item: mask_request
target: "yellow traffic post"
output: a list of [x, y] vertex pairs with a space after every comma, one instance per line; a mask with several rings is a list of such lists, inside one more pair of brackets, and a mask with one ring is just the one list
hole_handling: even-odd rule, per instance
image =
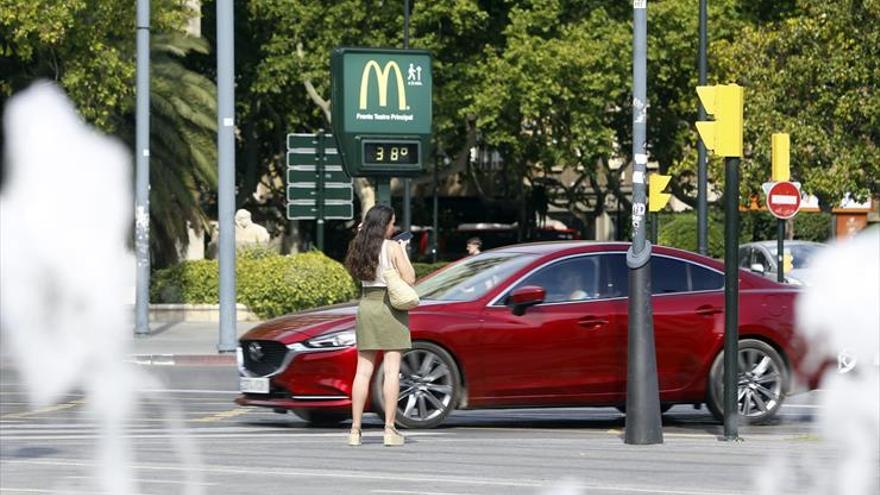
[[708, 86], [696, 86], [698, 96], [707, 113], [714, 116], [714, 121], [697, 122], [696, 127], [706, 148], [725, 158], [725, 318], [723, 400], [724, 422], [724, 439], [730, 441], [738, 440], [737, 426], [738, 404], [738, 278], [737, 253], [738, 249], [739, 161], [743, 154], [743, 117], [744, 95], [743, 88], [736, 84]]
[[669, 201], [671, 194], [663, 192], [672, 177], [668, 175], [652, 174], [649, 177], [648, 192], [648, 206], [651, 222], [651, 242], [657, 244], [659, 225], [659, 217], [658, 213]]
[[790, 181], [790, 137], [788, 133], [773, 133], [771, 140], [771, 152], [772, 174], [772, 180], [776, 182]]
[[663, 192], [672, 178], [668, 175], [652, 174], [649, 177], [649, 212], [658, 212], [667, 204], [672, 194]]
[[743, 88], [735, 83], [726, 85], [697, 86], [697, 93], [707, 113], [715, 117], [714, 121], [697, 122], [696, 127], [706, 147], [717, 155], [728, 157], [742, 157], [743, 141]]
[[[774, 133], [771, 137], [771, 177], [774, 182], [790, 181], [790, 136], [786, 133]], [[777, 255], [776, 259], [777, 267], [777, 282], [784, 283], [785, 279], [784, 274], [790, 270], [784, 269], [784, 248], [785, 220], [781, 219], [777, 219]]]

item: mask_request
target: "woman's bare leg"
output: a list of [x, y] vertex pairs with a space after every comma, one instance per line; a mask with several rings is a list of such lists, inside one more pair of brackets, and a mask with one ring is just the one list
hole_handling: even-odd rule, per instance
[[360, 429], [361, 427], [364, 408], [368, 393], [369, 384], [373, 373], [377, 351], [358, 351], [358, 358], [356, 374], [354, 378], [352, 389], [352, 429]]
[[383, 358], [384, 376], [384, 385], [383, 390], [384, 394], [385, 414], [385, 428], [394, 427], [399, 393], [399, 375], [401, 359], [401, 351], [386, 351]]

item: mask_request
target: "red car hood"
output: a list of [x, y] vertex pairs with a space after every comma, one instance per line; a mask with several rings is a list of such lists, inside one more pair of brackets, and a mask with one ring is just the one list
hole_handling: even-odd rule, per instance
[[[357, 309], [356, 301], [286, 315], [261, 323], [244, 334], [239, 340], [273, 340], [278, 341], [286, 345], [301, 341], [323, 334], [354, 328]], [[437, 310], [436, 306], [446, 302], [440, 301], [423, 301], [419, 307], [410, 311], [410, 315], [415, 315], [423, 308], [431, 307], [432, 310]]]

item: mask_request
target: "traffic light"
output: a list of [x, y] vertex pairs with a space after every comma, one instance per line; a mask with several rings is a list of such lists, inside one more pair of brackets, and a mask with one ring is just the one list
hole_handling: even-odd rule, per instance
[[701, 102], [707, 113], [715, 117], [714, 121], [696, 123], [697, 130], [707, 149], [711, 150], [718, 155], [728, 157], [742, 157], [743, 141], [743, 88], [735, 83], [726, 85], [697, 86], [697, 92]]
[[789, 181], [790, 177], [790, 136], [786, 133], [773, 133], [771, 142], [772, 180], [776, 182]]
[[650, 174], [649, 179], [649, 202], [649, 212], [656, 212], [661, 210], [668, 202], [671, 196], [671, 194], [663, 192], [672, 177], [668, 175]]

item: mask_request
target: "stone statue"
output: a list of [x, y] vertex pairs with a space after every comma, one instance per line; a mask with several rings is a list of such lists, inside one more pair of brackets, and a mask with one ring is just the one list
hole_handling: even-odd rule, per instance
[[257, 224], [253, 223], [251, 213], [245, 209], [239, 209], [236, 213], [234, 218], [235, 222], [235, 240], [236, 248], [254, 244], [268, 244], [270, 239], [267, 229]]

